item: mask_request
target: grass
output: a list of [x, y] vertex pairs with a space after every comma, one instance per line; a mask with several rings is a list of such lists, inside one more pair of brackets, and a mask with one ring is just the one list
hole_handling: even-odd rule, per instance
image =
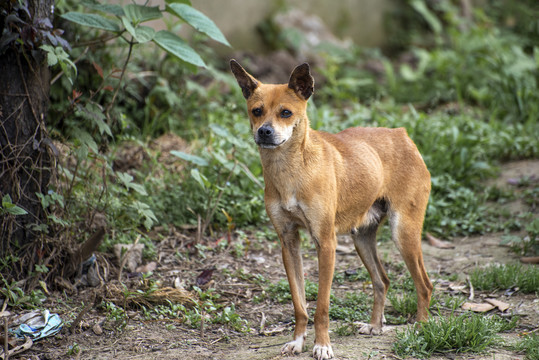
[[420, 325], [413, 325], [402, 331], [397, 331], [397, 341], [392, 348], [399, 357], [412, 356], [420, 358], [427, 358], [436, 353], [478, 353], [502, 344], [502, 340], [498, 333], [516, 325], [516, 320], [508, 324], [506, 320], [496, 316], [490, 317], [480, 314], [466, 312], [460, 315], [442, 316], [432, 318]]
[[[270, 284], [265, 290], [269, 298], [274, 300], [280, 303], [286, 303], [292, 301], [289, 284], [286, 279], [283, 279], [274, 284]], [[309, 280], [310, 279], [305, 279], [305, 293], [307, 301], [314, 301], [317, 299], [318, 289], [318, 284]]]
[[477, 268], [472, 271], [470, 275], [470, 279], [472, 283], [477, 290], [483, 290], [487, 291], [498, 290], [503, 290], [516, 287], [523, 293], [539, 293], [539, 268], [535, 266], [528, 266], [517, 263], [514, 264], [492, 264], [484, 268]]
[[539, 360], [539, 333], [535, 332], [530, 334], [524, 335], [522, 339], [516, 343], [513, 347], [516, 350], [525, 354], [525, 360]]

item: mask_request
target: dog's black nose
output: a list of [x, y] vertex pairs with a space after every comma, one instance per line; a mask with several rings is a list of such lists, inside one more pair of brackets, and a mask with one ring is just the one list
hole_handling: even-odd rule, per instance
[[258, 136], [260, 140], [271, 140], [274, 134], [274, 130], [271, 126], [267, 125], [262, 125], [258, 130]]

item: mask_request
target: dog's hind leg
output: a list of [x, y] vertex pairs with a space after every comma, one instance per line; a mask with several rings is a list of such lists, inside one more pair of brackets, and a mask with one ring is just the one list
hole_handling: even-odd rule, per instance
[[281, 350], [282, 354], [288, 355], [302, 353], [306, 335], [306, 330], [308, 319], [306, 300], [305, 295], [303, 268], [300, 245], [301, 243], [298, 230], [296, 226], [291, 226], [278, 232], [282, 246], [282, 257], [288, 280], [294, 308], [296, 325], [295, 323], [294, 340], [285, 344]]
[[363, 262], [369, 273], [372, 281], [374, 292], [374, 302], [370, 324], [362, 326], [358, 331], [362, 334], [368, 334], [378, 335], [382, 333], [384, 317], [384, 308], [387, 291], [389, 287], [389, 279], [379, 258], [377, 250], [376, 237], [377, 230], [379, 225], [379, 220], [359, 228], [353, 232], [353, 237], [355, 248]]
[[392, 236], [405, 262], [415, 284], [417, 295], [417, 321], [426, 321], [428, 318], [428, 310], [432, 293], [433, 286], [429, 279], [424, 263], [421, 246], [421, 234], [424, 212], [418, 211], [414, 212], [409, 212], [405, 216], [395, 212], [390, 214], [390, 223], [392, 230]]

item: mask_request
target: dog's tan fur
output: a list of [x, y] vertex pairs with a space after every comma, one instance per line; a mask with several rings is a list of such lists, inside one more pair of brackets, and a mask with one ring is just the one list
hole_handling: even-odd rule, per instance
[[389, 280], [377, 254], [376, 233], [379, 223], [388, 215], [393, 239], [401, 253], [414, 281], [418, 297], [418, 321], [427, 320], [432, 287], [424, 266], [421, 247], [421, 232], [430, 190], [430, 175], [418, 150], [404, 129], [370, 128], [349, 128], [337, 134], [311, 130], [306, 112], [307, 102], [314, 89], [314, 82], [307, 64], [300, 65], [293, 71], [288, 84], [277, 85], [263, 84], [247, 73], [235, 60], [231, 60], [231, 68], [246, 98], [252, 131], [258, 145], [264, 174], [266, 210], [282, 243], [282, 256], [290, 287], [295, 313], [296, 324], [293, 341], [286, 344], [281, 351], [285, 354], [300, 353], [303, 349], [308, 318], [305, 296], [303, 270], [298, 229], [305, 228], [314, 240], [318, 254], [319, 272], [319, 288], [315, 318], [315, 344], [312, 355], [317, 359], [331, 359], [333, 355], [328, 332], [330, 290], [334, 272], [337, 233], [352, 233], [356, 249], [372, 279], [374, 290], [374, 305], [370, 324], [363, 326], [359, 332], [366, 334], [380, 334], [382, 330], [385, 298], [389, 285]]

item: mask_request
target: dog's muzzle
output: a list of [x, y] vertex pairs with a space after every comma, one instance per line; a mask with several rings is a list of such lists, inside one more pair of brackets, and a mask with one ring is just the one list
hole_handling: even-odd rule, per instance
[[268, 124], [263, 124], [257, 131], [255, 135], [255, 140], [256, 144], [263, 148], [267, 148], [271, 149], [281, 145], [283, 141], [279, 141], [278, 137], [273, 127]]

